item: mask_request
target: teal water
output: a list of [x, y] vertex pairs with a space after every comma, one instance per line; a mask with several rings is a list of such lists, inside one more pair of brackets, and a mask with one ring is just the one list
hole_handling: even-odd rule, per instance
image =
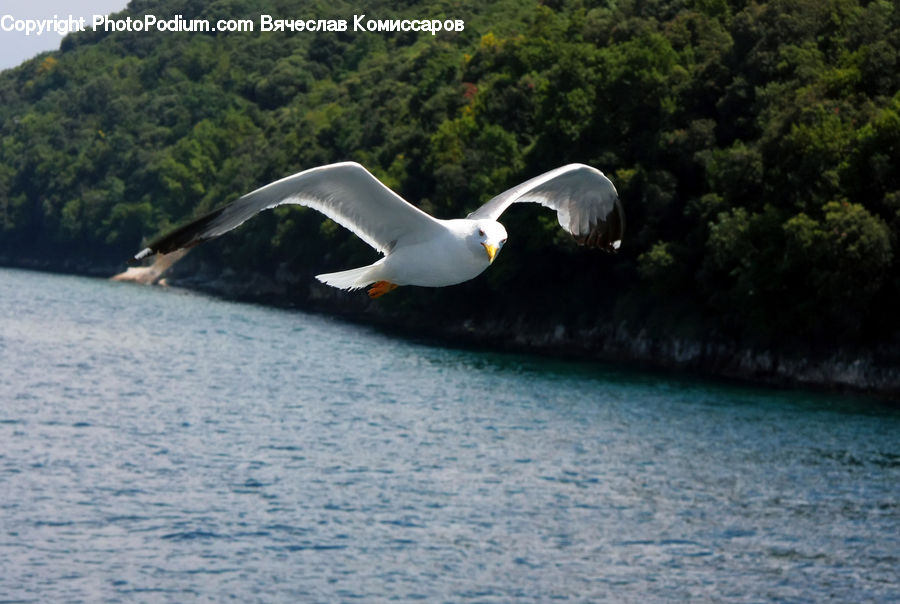
[[227, 302], [194, 294], [72, 277], [0, 269], [0, 601], [169, 602], [197, 601], [294, 602], [421, 600], [430, 602], [673, 601], [688, 599], [742, 602], [899, 601], [900, 591], [900, 412], [872, 400], [760, 389], [516, 355], [455, 350], [405, 341], [324, 317]]

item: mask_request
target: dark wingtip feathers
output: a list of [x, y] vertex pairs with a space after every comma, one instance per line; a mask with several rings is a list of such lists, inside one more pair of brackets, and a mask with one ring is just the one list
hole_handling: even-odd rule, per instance
[[140, 263], [140, 261], [154, 253], [150, 246], [142, 250], [136, 254], [128, 260], [128, 264], [133, 265]]
[[145, 258], [157, 254], [165, 254], [173, 252], [179, 249], [185, 249], [193, 247], [207, 240], [216, 237], [208, 232], [209, 228], [228, 206], [227, 205], [218, 208], [199, 218], [155, 240], [129, 260], [129, 264], [136, 264]]
[[575, 236], [575, 240], [578, 245], [599, 249], [611, 253], [617, 252], [620, 247], [624, 235], [625, 221], [620, 201], [617, 197], [612, 210], [604, 219], [591, 223], [589, 232], [585, 235]]

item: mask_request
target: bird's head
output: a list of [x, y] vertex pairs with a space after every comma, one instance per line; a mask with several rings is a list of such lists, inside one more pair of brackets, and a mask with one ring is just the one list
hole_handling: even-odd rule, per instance
[[472, 238], [482, 247], [488, 258], [489, 263], [493, 262], [500, 250], [507, 241], [507, 233], [502, 224], [493, 220], [478, 220], [475, 224], [475, 230]]

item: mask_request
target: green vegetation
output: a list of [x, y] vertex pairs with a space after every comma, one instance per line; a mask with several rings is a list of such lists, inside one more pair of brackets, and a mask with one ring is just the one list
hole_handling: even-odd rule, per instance
[[[862, 0], [548, 0], [543, 3], [428, 0], [403, 7], [374, 1], [364, 11], [342, 0], [309, 4], [282, 0], [132, 0], [130, 15], [148, 11], [163, 17], [252, 18], [266, 12], [277, 17], [348, 19], [351, 31], [340, 33], [79, 33], [64, 39], [63, 48], [0, 75], [0, 257], [108, 261], [128, 258], [142, 241], [257, 186], [308, 167], [345, 159], [357, 160], [407, 198], [442, 218], [462, 215], [506, 187], [569, 161], [597, 165], [615, 181], [629, 218], [624, 249], [615, 258], [578, 248], [557, 228], [554, 215], [540, 208], [515, 208], [504, 216], [511, 241], [492, 269], [474, 283], [444, 290], [402, 290], [383, 301], [387, 308], [412, 312], [431, 304], [446, 316], [517, 317], [581, 327], [621, 320], [663, 334], [731, 338], [749, 345], [839, 348], [897, 346], [900, 324], [900, 9], [894, 1]], [[262, 216], [228, 237], [200, 250], [203, 260], [240, 270], [297, 275], [301, 302], [312, 274], [356, 266], [376, 258], [370, 249], [313, 212], [289, 207]], [[458, 34], [352, 32], [352, 15], [365, 12], [368, 18], [464, 18], [467, 27]]]

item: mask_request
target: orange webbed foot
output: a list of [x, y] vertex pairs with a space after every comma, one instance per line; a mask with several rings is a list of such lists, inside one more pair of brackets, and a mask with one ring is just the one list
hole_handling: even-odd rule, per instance
[[399, 286], [398, 285], [387, 281], [378, 281], [372, 285], [368, 291], [369, 297], [373, 299], [378, 298], [395, 289]]

